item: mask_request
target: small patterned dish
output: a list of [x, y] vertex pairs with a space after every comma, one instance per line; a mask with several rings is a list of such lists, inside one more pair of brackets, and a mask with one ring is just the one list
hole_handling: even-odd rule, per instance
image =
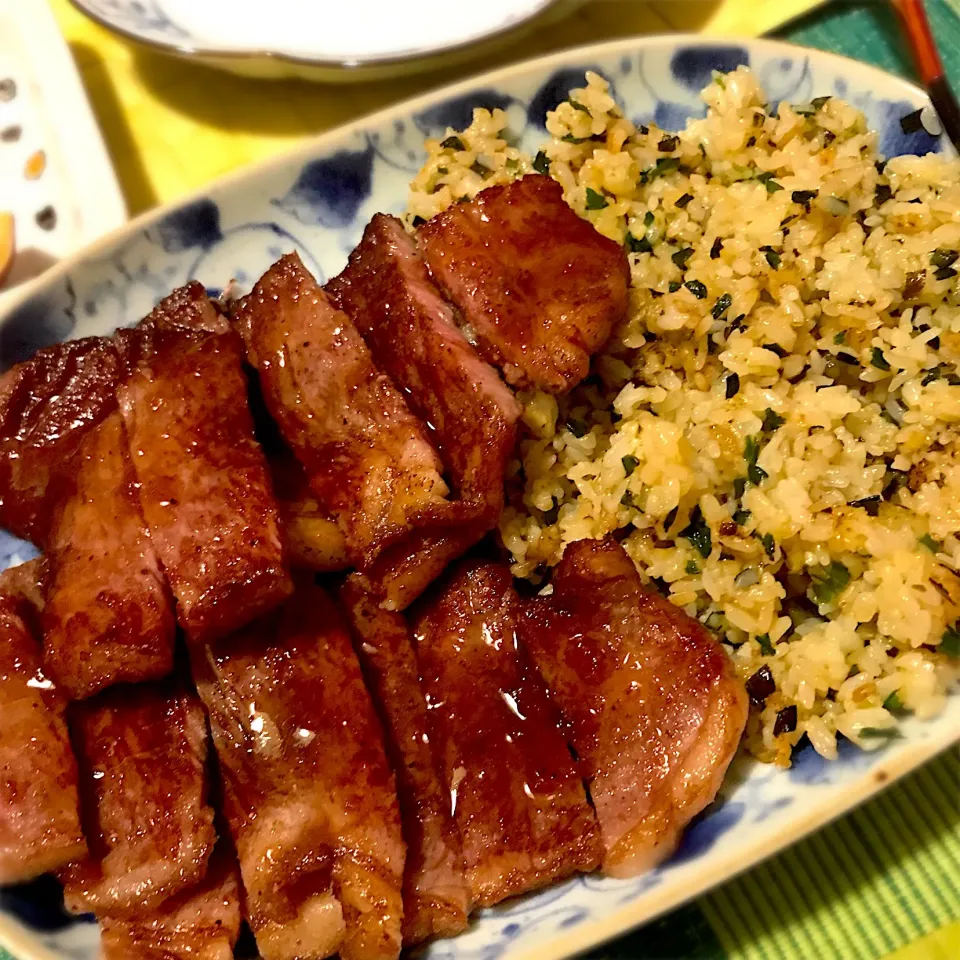
[[[38, 274], [48, 266], [124, 222], [127, 212], [99, 131], [92, 114], [71, 56], [45, 1], [0, 0], [0, 291], [6, 291]], [[9, 294], [0, 292], [0, 300]]]
[[[920, 89], [876, 69], [829, 54], [770, 41], [720, 42], [691, 37], [671, 36], [629, 40], [573, 50], [510, 67], [401, 104], [310, 141], [289, 154], [230, 176], [191, 198], [143, 216], [53, 270], [0, 314], [0, 370], [55, 340], [106, 332], [136, 321], [173, 287], [196, 277], [215, 293], [235, 278], [241, 293], [282, 253], [295, 249], [320, 280], [338, 273], [374, 211], [399, 212], [405, 207], [408, 183], [425, 158], [423, 138], [468, 125], [474, 106], [505, 108], [512, 131], [527, 150], [544, 139], [544, 117], [591, 68], [609, 78], [614, 96], [632, 119], [675, 130], [704, 109], [697, 93], [717, 71], [750, 64], [773, 101], [807, 102], [817, 95], [838, 94], [864, 110], [885, 154], [922, 153], [947, 148], [924, 127], [905, 133], [899, 118], [928, 104]], [[941, 715], [930, 722], [905, 721], [900, 737], [869, 753], [842, 742], [837, 761], [827, 762], [809, 748], [800, 751], [788, 772], [740, 758], [734, 765], [716, 802], [689, 828], [678, 852], [659, 868], [632, 880], [580, 877], [481, 913], [466, 934], [425, 948], [427, 960], [499, 960], [506, 957], [548, 960], [571, 956], [652, 918], [720, 883], [830, 821], [954, 743], [960, 735], [960, 695], [954, 695]], [[0, 942], [23, 960], [95, 960], [98, 933], [91, 921], [64, 916], [55, 883], [45, 882], [0, 893]], [[0, 534], [0, 568], [29, 557], [33, 548]]]
[[260, 77], [296, 76], [327, 82], [350, 82], [425, 70], [484, 53], [555, 16], [575, 8], [583, 0], [486, 0], [482, 3], [450, 3], [446, 0], [409, 0], [387, 4], [378, 0], [354, 0], [336, 5], [309, 0], [274, 0], [267, 7], [259, 0], [119, 0], [71, 0], [77, 8], [113, 32], [172, 54], [195, 58], [239, 74]]

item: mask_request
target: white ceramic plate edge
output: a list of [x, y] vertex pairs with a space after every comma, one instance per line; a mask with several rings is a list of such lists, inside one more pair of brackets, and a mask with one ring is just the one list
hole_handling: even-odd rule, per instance
[[475, 30], [463, 37], [415, 49], [405, 47], [378, 53], [352, 55], [328, 53], [313, 55], [290, 50], [274, 49], [219, 41], [215, 44], [189, 36], [157, 36], [137, 26], [122, 23], [85, 0], [69, 0], [79, 12], [115, 35], [165, 54], [196, 60], [239, 75], [267, 79], [298, 77], [305, 79], [337, 83], [358, 81], [435, 69], [461, 59], [470, 59], [520, 38], [538, 25], [549, 23], [571, 13], [588, 0], [526, 0], [524, 9], [508, 21], [494, 24], [483, 30]]

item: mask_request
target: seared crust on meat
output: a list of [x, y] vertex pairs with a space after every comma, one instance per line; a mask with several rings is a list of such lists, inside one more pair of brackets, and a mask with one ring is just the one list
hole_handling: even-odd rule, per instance
[[248, 357], [259, 373], [265, 401], [287, 443], [306, 468], [311, 489], [341, 526], [352, 561], [362, 566], [371, 564], [385, 547], [401, 539], [414, 524], [433, 517], [444, 504], [447, 490], [436, 453], [425, 438], [421, 427], [389, 380], [374, 367], [370, 354], [349, 318], [334, 306], [294, 253], [281, 259], [259, 280], [251, 294], [236, 305], [234, 316], [246, 343]]
[[78, 810], [77, 770], [64, 717], [65, 700], [43, 671], [37, 630], [36, 585], [42, 577], [42, 562], [32, 561], [0, 574], [0, 769], [0, 886], [28, 881], [86, 854], [86, 844], [81, 831]]
[[121, 375], [121, 364], [115, 345], [107, 338], [92, 337], [56, 344], [40, 350], [29, 359], [12, 367], [0, 377], [0, 526], [40, 546], [44, 543], [53, 507], [49, 494], [50, 483], [61, 465], [70, 460], [86, 433], [116, 409], [115, 388]]
[[122, 417], [115, 411], [85, 436], [69, 470], [59, 482], [58, 503], [48, 537], [49, 584], [43, 619], [45, 667], [60, 688], [74, 700], [88, 697], [112, 685], [164, 678], [173, 669], [175, 625], [171, 598], [142, 517]]
[[0, 526], [42, 547], [55, 504], [49, 484], [64, 463], [68, 463], [85, 435], [116, 408], [116, 388], [150, 350], [154, 339], [161, 334], [191, 331], [225, 332], [228, 321], [213, 308], [201, 284], [194, 281], [168, 295], [137, 327], [121, 329], [112, 337], [89, 337], [55, 344], [37, 351], [31, 358], [14, 366], [0, 377]]
[[101, 920], [101, 946], [104, 960], [228, 960], [232, 960], [241, 925], [241, 911], [238, 870], [234, 854], [221, 843], [211, 858], [207, 875], [197, 886], [165, 902], [152, 912], [145, 911], [134, 919], [123, 920], [107, 916]]
[[504, 474], [514, 446], [520, 405], [491, 366], [482, 360], [455, 326], [453, 312], [433, 283], [413, 242], [398, 219], [379, 213], [369, 223], [357, 248], [351, 253], [347, 268], [325, 288], [335, 303], [350, 315], [371, 351], [375, 362], [403, 391], [408, 404], [427, 426], [456, 492], [462, 499], [482, 503], [489, 528], [495, 524], [503, 505]]
[[401, 889], [404, 853], [394, 779], [384, 752], [382, 731], [364, 684], [344, 621], [324, 590], [310, 583], [302, 583], [286, 605], [212, 646], [194, 645], [191, 656], [197, 687], [208, 711], [223, 782], [223, 809], [238, 852], [249, 918], [264, 960], [288, 960], [325, 957], [339, 950], [345, 960], [374, 960], [398, 956], [401, 942]]
[[242, 345], [236, 334], [187, 334], [162, 336], [117, 393], [126, 426], [143, 515], [177, 603], [177, 617], [182, 627], [197, 641], [223, 636], [284, 600], [293, 591], [281, 544], [277, 508], [262, 452], [254, 437], [242, 359]]
[[207, 727], [198, 698], [173, 683], [137, 686], [135, 696], [124, 690], [112, 690], [70, 708], [70, 723], [80, 770], [81, 816], [90, 856], [65, 868], [61, 873], [66, 907], [75, 913], [93, 912], [135, 919], [203, 880], [215, 840], [212, 811], [207, 800]]
[[564, 719], [599, 821], [604, 847], [603, 870], [618, 877], [638, 874], [672, 853], [685, 825], [714, 798], [738, 744], [747, 716], [747, 696], [720, 644], [700, 624], [650, 588], [644, 587], [628, 554], [614, 539], [578, 542], [569, 544], [553, 578], [553, 594], [530, 601], [520, 632]]
[[340, 596], [353, 629], [354, 644], [365, 678], [384, 723], [387, 751], [395, 773], [407, 853], [403, 884], [403, 943], [415, 944], [433, 936], [452, 936], [466, 928], [470, 905], [459, 836], [450, 816], [450, 799], [441, 782], [428, 732], [427, 706], [419, 682], [416, 658], [408, 624], [402, 615], [385, 611], [354, 582], [348, 582]]
[[367, 587], [389, 608], [400, 609], [412, 601], [447, 564], [490, 528], [479, 521], [480, 507], [469, 502], [448, 500], [440, 459], [427, 437], [424, 425], [412, 414], [399, 391], [377, 367], [351, 319], [334, 306], [295, 254], [280, 259], [257, 283], [252, 293], [236, 304], [233, 317], [244, 338], [251, 363], [257, 368], [266, 403], [284, 438], [306, 469], [309, 484], [321, 509], [340, 525], [349, 559], [362, 573]]
[[486, 359], [500, 367], [508, 383], [559, 393], [569, 390], [587, 375], [591, 355], [607, 341], [614, 327], [624, 319], [628, 303], [629, 267], [623, 247], [600, 234], [565, 203], [561, 185], [547, 176], [531, 174], [509, 184], [486, 188], [470, 201], [456, 204], [428, 220], [418, 231], [420, 249], [435, 280], [461, 311], [464, 330]]
[[540, 680], [514, 645], [520, 605], [507, 567], [494, 564], [464, 563], [445, 579], [438, 592], [425, 603], [413, 626], [421, 683], [427, 701], [430, 732], [461, 838], [467, 879], [474, 905], [487, 906], [577, 872], [595, 869], [601, 854], [594, 816]]

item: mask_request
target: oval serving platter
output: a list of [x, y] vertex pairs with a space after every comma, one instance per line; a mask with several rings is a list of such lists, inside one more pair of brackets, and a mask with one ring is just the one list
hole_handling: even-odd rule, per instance
[[[468, 125], [474, 106], [503, 107], [521, 144], [529, 148], [544, 139], [544, 117], [591, 68], [607, 77], [628, 116], [675, 130], [703, 109], [697, 94], [714, 71], [750, 64], [774, 101], [804, 102], [817, 95], [838, 94], [864, 110], [885, 154], [924, 153], [946, 147], [923, 129], [904, 134], [898, 119], [929, 102], [918, 88], [873, 68], [832, 55], [765, 40], [719, 43], [695, 37], [671, 36], [622, 41], [570, 51], [500, 70], [391, 108], [310, 141], [293, 152], [221, 180], [202, 193], [139, 218], [24, 288], [0, 319], [0, 371], [47, 344], [76, 336], [106, 333], [137, 321], [174, 287], [196, 277], [216, 294], [233, 278], [243, 292], [281, 254], [295, 249], [322, 281], [338, 272], [373, 212], [402, 212], [409, 182], [425, 156], [423, 138]], [[830, 821], [956, 742], [960, 733], [960, 695], [953, 695], [941, 716], [929, 722], [905, 721], [901, 738], [870, 754], [843, 742], [837, 761], [827, 763], [810, 749], [801, 751], [788, 772], [738, 757], [716, 802], [688, 830], [678, 852], [661, 867], [630, 881], [583, 876], [479, 914], [467, 932], [454, 940], [437, 942], [422, 951], [431, 960], [498, 960], [504, 956], [548, 960], [569, 956], [651, 919], [727, 879]], [[95, 924], [63, 915], [54, 883], [0, 891], [0, 943], [20, 958], [92, 960], [98, 955]], [[0, 533], [0, 569], [35, 553], [28, 545]]]

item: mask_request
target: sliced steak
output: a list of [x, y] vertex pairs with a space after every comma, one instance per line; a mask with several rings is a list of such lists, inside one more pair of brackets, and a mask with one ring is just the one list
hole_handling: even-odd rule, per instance
[[354, 631], [355, 647], [365, 678], [384, 723], [388, 755], [396, 775], [404, 839], [407, 849], [403, 883], [403, 943], [417, 943], [434, 936], [453, 936], [466, 928], [470, 905], [459, 835], [450, 817], [450, 798], [442, 784], [428, 732], [426, 703], [420, 685], [410, 630], [403, 615], [382, 610], [372, 598], [350, 582], [340, 594]]
[[494, 186], [480, 192], [473, 200], [456, 204], [427, 221], [418, 231], [420, 248], [434, 278], [462, 313], [464, 333], [488, 361], [500, 367], [509, 383], [559, 393], [569, 390], [588, 374], [590, 356], [606, 342], [615, 326], [625, 318], [628, 301], [628, 263], [623, 248], [600, 234], [565, 203], [561, 186], [549, 177], [531, 174], [509, 184]]
[[604, 541], [580, 541], [568, 545], [553, 578], [553, 594], [532, 600], [520, 633], [564, 718], [597, 814], [604, 843], [603, 870], [615, 876], [631, 876], [648, 868], [673, 852], [684, 826], [713, 799], [738, 745], [747, 715], [747, 696], [722, 648], [701, 625], [650, 588], [644, 587], [628, 554], [610, 538]]
[[145, 681], [165, 677], [173, 668], [175, 624], [170, 596], [142, 517], [122, 418], [116, 410], [85, 436], [69, 468], [57, 483], [59, 491], [48, 538], [49, 583], [43, 621], [45, 667], [56, 683], [72, 699], [86, 698], [113, 684]]
[[188, 331], [225, 332], [229, 326], [227, 319], [213, 307], [200, 283], [192, 282], [168, 295], [137, 327], [119, 329], [113, 337], [91, 337], [54, 344], [5, 372], [0, 379], [0, 526], [42, 547], [56, 503], [51, 497], [50, 483], [62, 464], [68, 463], [86, 433], [117, 408], [116, 388], [154, 348], [158, 338]]
[[539, 678], [519, 653], [514, 640], [520, 608], [508, 568], [493, 564], [462, 565], [426, 604], [414, 626], [419, 673], [428, 708], [431, 738], [439, 757], [445, 788], [449, 793], [462, 842], [467, 878], [474, 903], [484, 907], [575, 873], [595, 869], [600, 856], [599, 835], [584, 789]]
[[234, 334], [182, 334], [161, 337], [118, 392], [131, 450], [143, 516], [177, 602], [177, 616], [182, 627], [198, 642], [225, 635], [287, 598], [292, 589], [280, 538], [278, 513], [262, 451], [254, 439], [240, 339]]
[[194, 646], [191, 653], [198, 690], [208, 710], [223, 783], [223, 809], [237, 849], [246, 897], [248, 917], [264, 960], [318, 959], [339, 951], [344, 960], [373, 960], [398, 956], [401, 942], [401, 889], [404, 853], [394, 780], [384, 752], [382, 731], [363, 681], [344, 621], [322, 588], [304, 582], [284, 606], [226, 639], [207, 647]]
[[93, 912], [137, 919], [170, 897], [188, 889], [203, 880], [214, 844], [213, 812], [208, 804], [206, 771], [207, 733], [203, 711], [196, 697], [169, 683], [139, 686], [133, 690], [112, 690], [70, 708], [70, 722], [80, 770], [81, 816], [90, 856], [61, 870], [66, 908], [77, 913]]
[[281, 450], [270, 456], [268, 461], [274, 490], [277, 500], [283, 537], [291, 564], [320, 572], [335, 572], [349, 569], [350, 562], [347, 556], [345, 539], [339, 525], [324, 510], [311, 490], [304, 468], [288, 450]]
[[230, 328], [228, 319], [216, 309], [199, 282], [192, 281], [173, 292], [157, 304], [152, 311], [135, 326], [117, 330], [112, 338], [120, 359], [121, 381], [137, 370], [141, 363], [148, 362], [166, 340], [181, 341], [181, 334], [226, 333]]
[[412, 411], [427, 425], [454, 488], [462, 499], [484, 503], [489, 527], [495, 525], [503, 505], [505, 469], [514, 447], [520, 407], [495, 370], [479, 357], [455, 325], [452, 309], [441, 297], [412, 241], [397, 218], [377, 213], [366, 228], [361, 242], [350, 256], [347, 268], [325, 288], [336, 305], [351, 317], [369, 347], [375, 362], [401, 390]]
[[38, 612], [34, 605], [33, 586], [37, 581], [41, 566], [37, 560], [0, 574], [0, 783], [0, 886], [27, 881], [85, 855], [86, 845], [80, 826], [78, 807], [77, 770], [64, 717], [65, 700], [43, 671], [37, 631]]
[[222, 845], [212, 855], [206, 877], [195, 887], [132, 919], [101, 918], [101, 947], [104, 960], [232, 960], [241, 925], [239, 877], [235, 856]]
[[92, 337], [53, 345], [40, 350], [31, 358], [11, 368], [0, 377], [0, 525], [18, 536], [43, 547], [53, 507], [49, 494], [50, 482], [62, 464], [69, 461], [87, 432], [116, 409], [115, 389], [121, 374], [121, 364], [115, 345], [107, 338]]
[[370, 353], [349, 317], [335, 307], [295, 255], [287, 255], [267, 271], [249, 296], [238, 302], [234, 315], [246, 343], [249, 358], [259, 372], [265, 402], [288, 444], [305, 467], [312, 490], [322, 508], [339, 523], [352, 564], [369, 569], [383, 550], [403, 540], [416, 528], [447, 523], [451, 509], [439, 459], [399, 392], [374, 365]]

